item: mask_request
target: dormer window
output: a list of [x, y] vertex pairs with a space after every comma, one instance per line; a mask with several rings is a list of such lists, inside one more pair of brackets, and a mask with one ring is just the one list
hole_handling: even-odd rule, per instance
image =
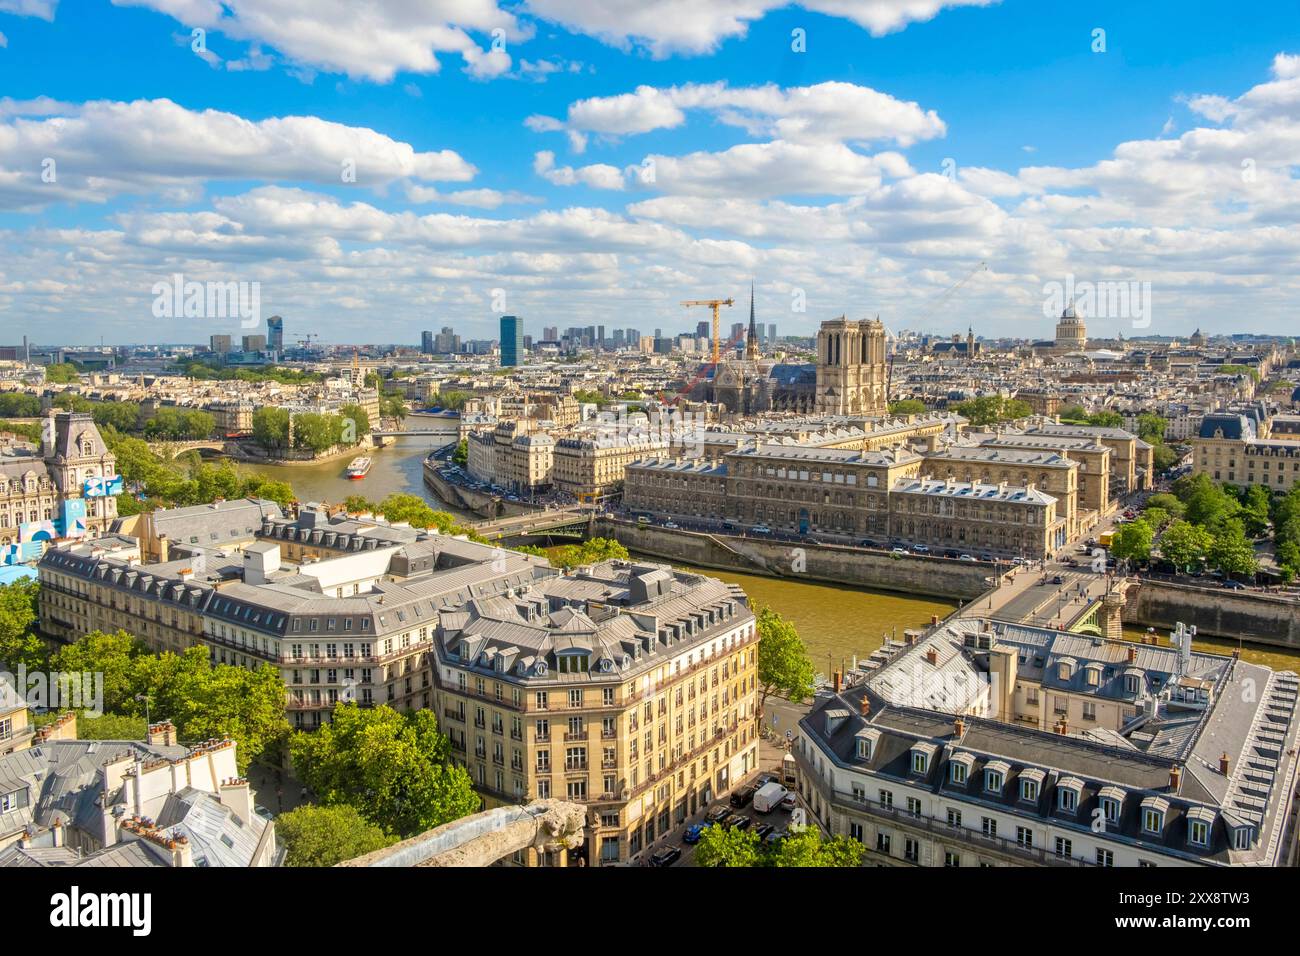
[[1040, 795], [1045, 774], [1042, 770], [1030, 769], [1021, 772], [1019, 776], [1019, 797], [1022, 802], [1036, 802]]
[[1230, 829], [1232, 848], [1236, 850], [1249, 850], [1252, 840], [1252, 827], [1245, 825], [1233, 827]]
[[934, 744], [918, 743], [912, 747], [910, 767], [913, 774], [920, 775], [928, 774], [931, 766], [931, 762], [936, 750]]
[[1188, 827], [1187, 843], [1192, 847], [1205, 848], [1209, 847], [1211, 830], [1215, 817], [1215, 813], [1205, 807], [1193, 807], [1187, 811]]
[[1159, 836], [1163, 831], [1168, 807], [1168, 802], [1162, 798], [1148, 797], [1142, 803], [1141, 811], [1142, 831], [1146, 834]]
[[1079, 806], [1083, 784], [1081, 780], [1074, 778], [1065, 778], [1057, 782], [1057, 791], [1058, 797], [1057, 802], [1058, 808], [1062, 813], [1072, 814], [1076, 813]]
[[1057, 662], [1057, 676], [1060, 681], [1067, 682], [1071, 680], [1074, 670], [1074, 660], [1069, 658], [1064, 658]]
[[1009, 767], [1004, 761], [995, 761], [984, 768], [984, 788], [987, 793], [1001, 795]]
[[1126, 695], [1136, 696], [1140, 693], [1141, 687], [1141, 673], [1130, 670], [1124, 674], [1124, 686]]
[[875, 747], [879, 737], [879, 731], [873, 728], [869, 728], [859, 732], [856, 736], [856, 754], [859, 759], [869, 761], [874, 757]]
[[1085, 670], [1085, 682], [1087, 686], [1095, 688], [1100, 685], [1101, 669], [1098, 665], [1089, 665]]
[[871, 756], [872, 743], [868, 738], [858, 738], [857, 743], [857, 756], [861, 759], [870, 760]]

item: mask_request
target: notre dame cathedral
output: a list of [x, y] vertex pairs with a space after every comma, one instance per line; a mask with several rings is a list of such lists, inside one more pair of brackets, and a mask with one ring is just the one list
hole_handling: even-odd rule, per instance
[[851, 321], [844, 317], [822, 323], [817, 340], [817, 360], [815, 364], [785, 364], [762, 360], [758, 354], [753, 300], [751, 295], [750, 321], [744, 359], [725, 360], [693, 390], [692, 398], [717, 403], [729, 413], [744, 416], [770, 412], [869, 417], [883, 417], [887, 412], [887, 367], [884, 326], [878, 319]]

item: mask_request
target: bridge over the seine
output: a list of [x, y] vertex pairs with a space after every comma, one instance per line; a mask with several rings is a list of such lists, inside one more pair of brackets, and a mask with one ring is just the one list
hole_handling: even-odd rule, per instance
[[595, 512], [590, 508], [551, 509], [473, 523], [471, 528], [486, 538], [497, 540], [507, 538], [538, 535], [559, 531], [566, 531], [581, 534], [589, 531]]
[[148, 443], [150, 449], [156, 454], [164, 458], [175, 458], [187, 452], [197, 450], [209, 450], [219, 452], [226, 451], [227, 441], [220, 439], [184, 441], [154, 441]]

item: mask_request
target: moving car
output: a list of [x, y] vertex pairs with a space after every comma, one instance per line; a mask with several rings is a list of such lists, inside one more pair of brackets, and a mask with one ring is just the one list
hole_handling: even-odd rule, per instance
[[771, 534], [771, 529], [765, 525], [756, 525], [750, 529], [752, 533], [759, 534]]
[[666, 521], [662, 526], [666, 529], [678, 529], [679, 527], [677, 524], [671, 521]]
[[674, 846], [670, 846], [655, 852], [651, 857], [651, 865], [658, 867], [663, 867], [670, 866], [680, 858], [682, 854], [681, 848]]

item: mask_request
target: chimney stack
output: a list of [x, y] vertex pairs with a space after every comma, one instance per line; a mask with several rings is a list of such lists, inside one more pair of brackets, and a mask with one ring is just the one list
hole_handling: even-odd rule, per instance
[[937, 665], [937, 651], [935, 648], [931, 647], [927, 649], [925, 656], [927, 661], [932, 665]]
[[842, 676], [841, 671], [837, 669], [833, 673], [834, 693], [839, 694], [842, 689]]
[[1228, 777], [1230, 770], [1230, 758], [1226, 751], [1221, 754], [1219, 762], [1219, 769], [1221, 774]]
[[1169, 789], [1173, 792], [1178, 793], [1181, 780], [1181, 767], [1175, 765], [1170, 767], [1169, 780]]
[[248, 780], [244, 778], [233, 778], [223, 783], [219, 786], [218, 798], [223, 806], [231, 810], [234, 815], [247, 824], [251, 819], [253, 811], [252, 796]]
[[147, 743], [152, 746], [174, 746], [176, 742], [176, 728], [168, 719], [148, 725]]
[[170, 543], [167, 535], [164, 533], [158, 535], [158, 548], [159, 562], [164, 563], [168, 562], [170, 558]]
[[860, 715], [864, 718], [868, 717], [870, 713], [870, 702], [868, 696], [864, 693], [860, 701]]
[[956, 718], [954, 724], [954, 733], [957, 738], [961, 738], [964, 734], [965, 728], [965, 723], [963, 717], [959, 715]]
[[1127, 649], [1127, 662], [1131, 664], [1135, 663], [1137, 655], [1136, 647], [1130, 646]]
[[64, 829], [61, 819], [56, 818], [51, 825], [51, 830], [53, 842], [53, 846], [57, 848], [64, 846]]

